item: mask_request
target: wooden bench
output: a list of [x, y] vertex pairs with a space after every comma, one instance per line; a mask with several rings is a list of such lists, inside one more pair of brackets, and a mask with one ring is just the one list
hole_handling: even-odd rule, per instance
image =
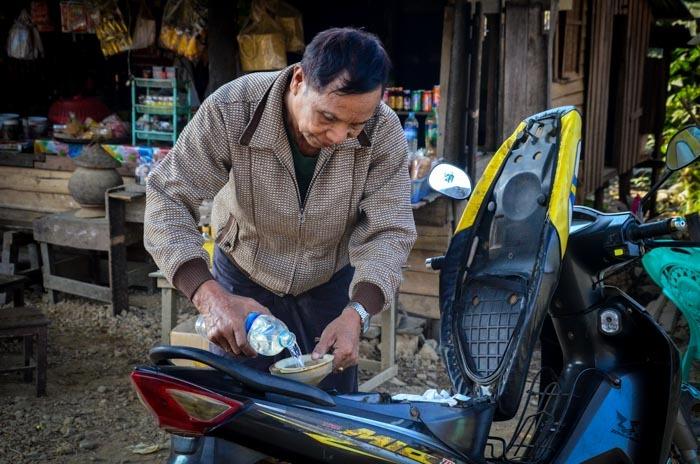
[[23, 350], [24, 366], [0, 367], [0, 373], [13, 372], [24, 372], [24, 382], [31, 382], [33, 374], [36, 374], [36, 390], [37, 396], [45, 395], [46, 391], [47, 369], [47, 330], [49, 322], [41, 311], [32, 307], [15, 307], [0, 310], [0, 338], [15, 337], [21, 337], [23, 341]]

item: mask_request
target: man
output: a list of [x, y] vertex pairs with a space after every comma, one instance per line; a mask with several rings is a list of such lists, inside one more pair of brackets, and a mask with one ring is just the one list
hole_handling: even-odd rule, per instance
[[[145, 223], [145, 245], [167, 277], [206, 316], [209, 338], [217, 347], [264, 371], [275, 359], [256, 355], [247, 343], [244, 322], [248, 312], [271, 313], [294, 331], [302, 351], [317, 357], [331, 351], [334, 355], [334, 371], [321, 386], [344, 392], [356, 391], [359, 336], [368, 327], [369, 317], [388, 307], [400, 283], [401, 269], [416, 237], [411, 209], [406, 140], [396, 114], [380, 101], [391, 63], [377, 37], [357, 29], [343, 28], [320, 32], [307, 47], [301, 62], [280, 72], [250, 74], [224, 85], [204, 102], [163, 163], [149, 177]], [[217, 244], [211, 276], [196, 225], [198, 205], [207, 198], [214, 198], [212, 218]]]

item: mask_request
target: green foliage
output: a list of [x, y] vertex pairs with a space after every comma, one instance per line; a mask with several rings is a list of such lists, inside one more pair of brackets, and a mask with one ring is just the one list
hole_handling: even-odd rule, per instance
[[[663, 132], [664, 140], [663, 152], [665, 152], [667, 143], [677, 131], [689, 125], [700, 125], [700, 45], [686, 49], [678, 49], [673, 52], [673, 60], [670, 67], [669, 94], [666, 104], [666, 119]], [[683, 171], [680, 178], [683, 188], [682, 196], [685, 204], [685, 214], [693, 212], [700, 212], [700, 165], [697, 163]]]

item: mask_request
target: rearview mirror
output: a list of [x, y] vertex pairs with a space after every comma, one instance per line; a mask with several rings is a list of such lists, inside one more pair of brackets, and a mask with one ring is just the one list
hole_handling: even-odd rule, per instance
[[690, 126], [675, 134], [668, 145], [666, 156], [666, 164], [669, 170], [674, 171], [681, 169], [689, 165], [695, 161], [700, 157], [700, 127], [696, 126]]
[[454, 166], [447, 163], [441, 163], [434, 167], [429, 176], [428, 182], [431, 188], [440, 193], [456, 200], [462, 200], [468, 198], [471, 193], [471, 182], [468, 175], [462, 170]]

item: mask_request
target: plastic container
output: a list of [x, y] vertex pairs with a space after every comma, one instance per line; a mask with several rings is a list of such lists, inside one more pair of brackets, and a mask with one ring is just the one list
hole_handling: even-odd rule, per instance
[[[248, 314], [245, 323], [247, 335], [247, 341], [256, 353], [266, 356], [273, 356], [280, 353], [285, 349], [293, 348], [296, 344], [296, 337], [287, 327], [283, 322], [272, 316], [252, 312]], [[206, 320], [204, 316], [199, 315], [195, 324], [195, 331], [202, 337], [207, 338]]]
[[430, 187], [428, 181], [428, 176], [411, 181], [411, 203], [417, 203], [430, 193]]
[[413, 154], [417, 151], [418, 145], [418, 138], [419, 124], [413, 112], [410, 112], [407, 118], [404, 123], [404, 132], [408, 145], [409, 156]]

